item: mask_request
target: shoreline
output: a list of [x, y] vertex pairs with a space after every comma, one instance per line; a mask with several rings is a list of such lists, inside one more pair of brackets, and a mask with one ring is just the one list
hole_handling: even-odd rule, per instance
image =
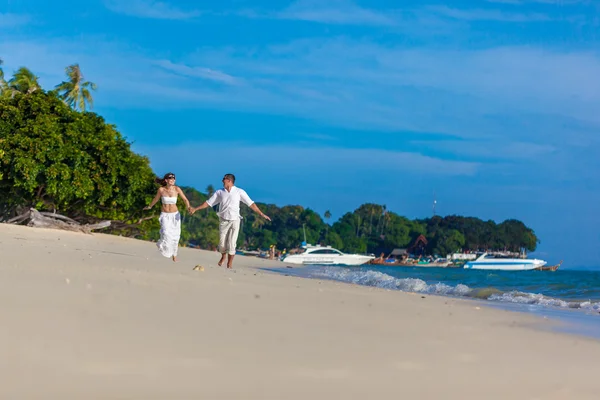
[[[301, 274], [295, 274], [291, 275], [287, 274], [285, 269], [281, 269], [263, 268], [266, 271], [290, 277], [312, 280], [317, 280], [337, 282], [351, 286], [372, 288], [385, 291], [424, 296], [431, 296], [443, 299], [451, 299], [459, 301], [463, 301], [474, 307], [484, 307], [490, 309], [501, 310], [524, 315], [547, 321], [555, 326], [540, 326], [539, 329], [546, 330], [557, 333], [561, 333], [583, 337], [600, 341], [600, 320], [594, 313], [580, 309], [564, 309], [551, 306], [547, 306], [535, 304], [517, 303], [503, 302], [467, 296], [447, 295], [436, 293], [425, 293], [415, 292], [398, 289], [391, 289], [338, 280], [331, 278], [312, 277]], [[304, 269], [307, 267], [301, 266], [292, 269]]]
[[[233, 271], [217, 267], [218, 253], [181, 247], [177, 264], [159, 255], [154, 243], [96, 233], [92, 235], [0, 224], [0, 319], [7, 322], [0, 328], [0, 342], [9, 344], [0, 363], [0, 372], [7, 383], [0, 386], [1, 398], [177, 399], [204, 398], [218, 399], [397, 398], [401, 395], [418, 398], [487, 398], [595, 399], [600, 388], [594, 368], [600, 355], [600, 342], [583, 336], [546, 331], [556, 325], [554, 321], [514, 312], [476, 306], [469, 300], [402, 292], [331, 281], [299, 278], [260, 270], [264, 268], [286, 268], [283, 262], [236, 256]], [[192, 270], [199, 263], [205, 271]]]
[[[476, 304], [484, 307], [514, 312], [546, 319], [550, 319], [560, 324], [556, 331], [580, 335], [595, 339], [600, 340], [600, 318], [597, 314], [597, 311], [583, 308], [561, 307], [548, 304], [503, 301], [464, 294], [430, 292], [398, 288], [391, 288], [375, 284], [361, 283], [340, 279], [334, 276], [321, 275], [315, 274], [331, 267], [328, 266], [300, 266], [293, 268], [291, 272], [284, 268], [280, 269], [271, 269], [272, 272], [304, 279], [333, 281], [356, 286], [375, 288], [388, 291], [438, 297], [442, 299], [453, 299], [466, 301], [470, 304]], [[368, 268], [371, 266], [361, 266], [362, 272], [371, 271], [378, 272], [376, 268]], [[346, 270], [347, 272], [356, 271], [356, 268], [334, 267]], [[436, 283], [423, 281], [428, 287]], [[471, 290], [477, 291], [481, 288], [470, 288]]]

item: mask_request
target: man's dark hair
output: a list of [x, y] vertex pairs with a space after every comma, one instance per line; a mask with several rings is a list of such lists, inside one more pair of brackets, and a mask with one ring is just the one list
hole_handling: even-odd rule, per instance
[[235, 175], [231, 174], [225, 174], [223, 179], [227, 179], [231, 180], [232, 183], [235, 183]]

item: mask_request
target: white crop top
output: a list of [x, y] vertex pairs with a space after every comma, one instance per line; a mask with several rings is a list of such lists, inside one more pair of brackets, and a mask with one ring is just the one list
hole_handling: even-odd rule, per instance
[[177, 197], [172, 197], [162, 196], [161, 199], [163, 204], [176, 204], [177, 202]]

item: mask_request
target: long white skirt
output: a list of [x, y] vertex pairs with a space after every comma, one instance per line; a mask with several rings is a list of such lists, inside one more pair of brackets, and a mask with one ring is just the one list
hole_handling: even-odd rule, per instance
[[160, 238], [157, 243], [157, 247], [162, 255], [169, 258], [177, 255], [178, 249], [178, 245], [181, 233], [181, 216], [179, 212], [169, 213], [161, 212], [159, 220], [161, 226], [160, 233]]

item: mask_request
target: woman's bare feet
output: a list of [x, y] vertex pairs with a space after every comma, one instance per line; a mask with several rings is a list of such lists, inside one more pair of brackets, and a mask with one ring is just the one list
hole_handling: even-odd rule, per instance
[[174, 262], [178, 262], [177, 257], [176, 256], [172, 256], [173, 263]]

